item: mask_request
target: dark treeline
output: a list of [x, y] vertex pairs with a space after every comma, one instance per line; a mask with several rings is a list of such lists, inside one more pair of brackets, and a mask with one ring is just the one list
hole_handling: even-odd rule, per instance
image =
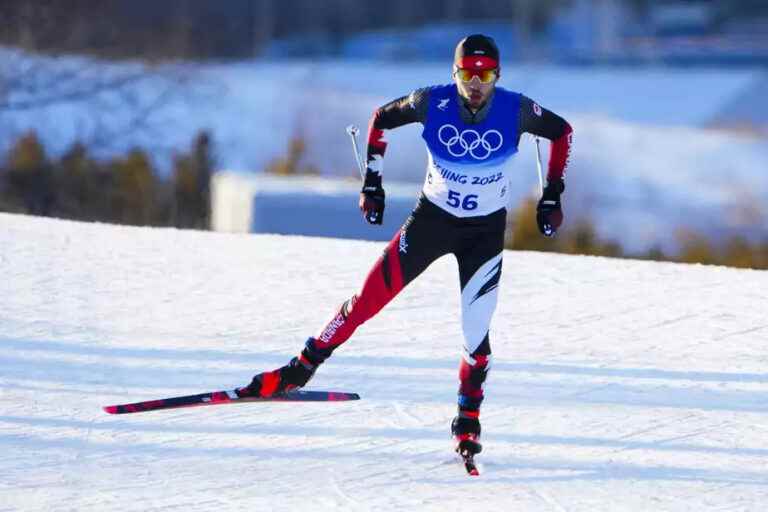
[[193, 0], [156, 1], [151, 0], [4, 0], [0, 4], [0, 43], [39, 52], [62, 52], [95, 54], [103, 57], [221, 59], [255, 56], [272, 39], [317, 32], [342, 36], [368, 29], [415, 26], [433, 22], [482, 20], [509, 21], [524, 19], [532, 26], [543, 26], [555, 8], [568, 4], [568, 0], [419, 0], [389, 0], [385, 3], [356, 0], [227, 0], [222, 2]]
[[701, 234], [684, 229], [677, 229], [678, 252], [669, 255], [659, 248], [653, 248], [642, 254], [633, 254], [625, 252], [621, 245], [613, 241], [603, 239], [598, 233], [593, 222], [586, 218], [567, 220], [566, 224], [553, 239], [546, 239], [541, 236], [536, 225], [536, 200], [530, 199], [521, 203], [508, 217], [512, 229], [507, 231], [510, 235], [505, 248], [516, 250], [527, 250], [611, 257], [619, 257], [688, 263], [695, 263], [757, 269], [768, 269], [768, 237], [759, 242], [752, 242], [741, 236], [735, 235], [724, 241], [715, 241]]
[[[339, 38], [360, 31], [380, 28], [411, 27], [428, 23], [487, 20], [516, 23], [529, 33], [544, 29], [555, 12], [573, 4], [573, 0], [400, 0], [375, 1], [355, 0], [230, 0], [222, 1], [190, 0], [1, 0], [0, 5], [0, 43], [38, 52], [86, 53], [112, 58], [169, 59], [229, 59], [257, 56], [270, 40], [312, 33], [321, 33]], [[719, 21], [768, 14], [768, 3], [763, 0], [710, 0]], [[656, 0], [624, 0], [626, 4], [644, 17]]]
[[206, 133], [200, 133], [193, 142], [189, 151], [175, 156], [171, 179], [161, 179], [156, 172], [147, 153], [139, 149], [131, 150], [125, 155], [105, 161], [92, 158], [82, 143], [75, 143], [60, 158], [52, 159], [47, 156], [44, 146], [34, 132], [30, 132], [17, 140], [0, 164], [0, 211], [48, 216], [85, 221], [96, 221], [146, 226], [172, 226], [180, 228], [209, 229], [209, 188], [213, 162], [210, 138]]

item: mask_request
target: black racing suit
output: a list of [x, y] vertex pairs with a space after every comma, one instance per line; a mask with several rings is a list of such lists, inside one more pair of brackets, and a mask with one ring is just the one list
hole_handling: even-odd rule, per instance
[[[432, 202], [422, 194], [414, 210], [390, 242], [369, 273], [360, 292], [343, 303], [334, 317], [317, 336], [309, 339], [306, 349], [316, 363], [330, 356], [333, 350], [348, 339], [359, 325], [371, 318], [435, 260], [451, 252], [457, 258], [461, 285], [464, 344], [460, 370], [459, 407], [460, 415], [477, 418], [483, 397], [483, 386], [489, 367], [491, 350], [488, 334], [491, 318], [496, 305], [501, 270], [506, 216], [505, 207], [483, 216], [457, 217]], [[368, 173], [381, 174], [383, 157], [386, 147], [383, 137], [383, 131], [414, 122], [425, 123], [427, 119], [430, 88], [425, 88], [393, 101], [376, 110], [369, 127], [368, 142]], [[572, 130], [566, 121], [520, 94], [520, 112], [516, 117], [519, 123], [518, 135], [526, 132], [549, 139], [552, 143], [547, 180], [562, 179], [570, 148]], [[459, 97], [457, 103], [462, 119], [466, 126], [481, 122], [492, 107], [493, 97], [479, 110], [473, 113]]]

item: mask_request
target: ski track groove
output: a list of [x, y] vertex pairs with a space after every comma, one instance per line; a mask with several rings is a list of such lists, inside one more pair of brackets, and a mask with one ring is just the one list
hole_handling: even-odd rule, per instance
[[727, 425], [728, 423], [726, 420], [717, 424], [713, 425], [706, 426], [687, 433], [662, 439], [656, 440], [655, 443], [659, 445], [672, 443], [680, 440], [687, 439], [696, 438], [702, 435], [716, 430], [720, 430], [722, 427]]
[[[668, 420], [659, 420], [652, 422], [651, 426], [646, 427], [629, 433], [618, 437], [617, 441], [624, 441], [630, 439], [635, 438], [644, 434], [650, 433], [658, 430], [678, 421], [679, 420], [675, 418]], [[681, 419], [685, 419], [694, 416], [694, 413], [690, 413], [685, 415]]]
[[698, 318], [700, 316], [697, 314], [685, 314], [671, 319], [648, 325], [638, 332], [642, 332], [647, 330], [656, 329], [664, 327], [670, 327], [670, 326], [690, 320]]
[[548, 494], [543, 491], [532, 486], [528, 486], [532, 494], [543, 502], [552, 510], [556, 512], [568, 512], [568, 510], [561, 505], [558, 501]]
[[719, 336], [715, 336], [714, 339], [716, 341], [720, 341], [736, 336], [740, 336], [757, 332], [768, 329], [768, 325], [761, 325], [759, 326], [734, 332], [724, 334]]
[[354, 499], [347, 493], [340, 486], [338, 478], [334, 475], [331, 475], [330, 478], [332, 488], [337, 495], [341, 498], [342, 502], [349, 506], [353, 507], [353, 510], [369, 510], [368, 508], [363, 506], [360, 502]]

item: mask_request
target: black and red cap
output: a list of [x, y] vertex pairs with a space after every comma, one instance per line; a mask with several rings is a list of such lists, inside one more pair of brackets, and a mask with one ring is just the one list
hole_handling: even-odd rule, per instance
[[499, 68], [499, 51], [495, 42], [491, 37], [480, 34], [474, 34], [466, 37], [459, 42], [455, 51], [454, 64], [457, 68], [483, 70]]

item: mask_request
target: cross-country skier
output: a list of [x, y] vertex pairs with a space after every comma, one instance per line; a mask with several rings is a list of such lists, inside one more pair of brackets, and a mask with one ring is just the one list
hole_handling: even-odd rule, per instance
[[415, 122], [421, 123], [428, 152], [427, 175], [417, 205], [369, 272], [360, 291], [342, 303], [330, 322], [315, 336], [309, 338], [300, 354], [281, 368], [256, 375], [249, 385], [237, 391], [242, 396], [253, 395], [265, 397], [304, 386], [321, 364], [365, 322], [372, 317], [436, 259], [452, 252], [458, 260], [462, 306], [463, 350], [459, 368], [458, 413], [450, 425], [457, 448], [473, 454], [481, 451], [479, 411], [484, 397], [483, 385], [490, 367], [491, 353], [488, 328], [497, 302], [505, 230], [509, 166], [524, 132], [550, 139], [551, 147], [546, 184], [537, 207], [537, 224], [543, 235], [552, 236], [563, 221], [560, 198], [564, 188], [564, 175], [570, 151], [572, 130], [565, 120], [521, 94], [495, 86], [501, 74], [498, 48], [492, 38], [478, 34], [466, 37], [456, 46], [451, 84], [421, 88], [376, 110], [369, 125], [367, 147], [367, 168], [359, 204], [367, 223], [382, 224], [386, 198], [382, 183], [382, 164], [386, 146], [384, 131]]

